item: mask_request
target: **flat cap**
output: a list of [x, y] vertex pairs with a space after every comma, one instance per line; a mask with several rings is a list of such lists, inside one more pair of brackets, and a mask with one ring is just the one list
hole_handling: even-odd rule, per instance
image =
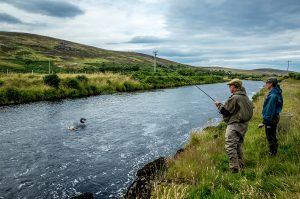
[[278, 82], [277, 78], [273, 77], [271, 77], [267, 79], [266, 82], [266, 83], [270, 83], [274, 86], [275, 86], [279, 83]]
[[241, 87], [242, 85], [242, 81], [239, 79], [232, 79], [231, 81], [227, 82], [227, 85], [235, 85], [237, 87]]

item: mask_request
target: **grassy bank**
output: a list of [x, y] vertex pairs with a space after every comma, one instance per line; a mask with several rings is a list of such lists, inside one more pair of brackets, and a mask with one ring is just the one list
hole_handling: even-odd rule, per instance
[[148, 85], [143, 85], [139, 82], [125, 75], [110, 73], [100, 73], [96, 74], [90, 74], [86, 75], [74, 74], [59, 74], [59, 84], [56, 86], [52, 86], [45, 83], [44, 79], [45, 75], [14, 74], [0, 74], [0, 105], [4, 105], [22, 103], [46, 100], [55, 100], [67, 98], [73, 98], [118, 92], [132, 91], [146, 89]]
[[57, 100], [67, 98], [74, 98], [118, 92], [127, 92], [141, 90], [175, 87], [193, 84], [202, 84], [223, 82], [226, 80], [222, 76], [214, 75], [188, 75], [184, 76], [174, 72], [173, 73], [161, 72], [154, 73], [152, 72], [142, 72], [131, 74], [104, 72], [106, 73], [83, 74], [58, 74], [56, 78], [58, 78], [57, 83], [52, 83], [46, 80], [47, 75], [37, 74], [10, 74], [0, 73], [0, 106], [3, 105], [15, 104], [46, 100]]
[[249, 129], [245, 137], [244, 147], [245, 159], [245, 168], [241, 173], [235, 174], [230, 173], [228, 167], [228, 159], [224, 147], [224, 135], [226, 126], [222, 123], [216, 127], [209, 127], [200, 132], [192, 132], [190, 139], [185, 148], [185, 151], [176, 158], [169, 161], [169, 168], [166, 174], [156, 181], [152, 195], [153, 198], [251, 198], [300, 198], [300, 126], [299, 122], [300, 118], [300, 110], [299, 106], [300, 98], [300, 80], [285, 80], [281, 83], [283, 91], [284, 103], [284, 112], [291, 112], [293, 116], [290, 131], [287, 133], [280, 132], [278, 136], [279, 144], [278, 155], [272, 158], [267, 155], [268, 150], [266, 138], [263, 129], [257, 129], [257, 125], [261, 122], [261, 112], [262, 106], [266, 92], [261, 92], [261, 96], [256, 96], [254, 117], [249, 124]]

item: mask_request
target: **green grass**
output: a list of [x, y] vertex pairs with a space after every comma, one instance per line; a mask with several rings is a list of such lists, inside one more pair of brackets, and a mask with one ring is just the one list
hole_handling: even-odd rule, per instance
[[209, 127], [200, 132], [192, 132], [190, 139], [185, 148], [186, 150], [176, 159], [170, 159], [168, 172], [159, 178], [155, 185], [152, 195], [153, 198], [172, 198], [176, 194], [179, 196], [175, 198], [209, 198], [213, 199], [220, 198], [300, 198], [300, 123], [300, 110], [299, 106], [300, 98], [300, 81], [292, 80], [289, 79], [282, 82], [283, 95], [284, 99], [284, 112], [291, 112], [293, 116], [290, 131], [287, 133], [279, 132], [278, 135], [279, 144], [278, 155], [274, 158], [268, 156], [268, 151], [266, 137], [263, 129], [258, 129], [257, 126], [261, 121], [261, 112], [265, 91], [261, 92], [260, 96], [256, 96], [254, 116], [249, 125], [249, 129], [245, 137], [244, 149], [245, 155], [245, 168], [239, 174], [232, 174], [228, 168], [228, 158], [224, 146], [224, 134], [226, 126], [223, 122], [218, 127]]
[[65, 98], [75, 98], [94, 95], [105, 94], [116, 92], [124, 92], [147, 89], [148, 88], [135, 80], [125, 75], [109, 73], [100, 73], [96, 74], [88, 74], [84, 75], [74, 74], [59, 74], [59, 78], [61, 79], [59, 86], [57, 88], [46, 85], [43, 80], [44, 75], [18, 74], [0, 74], [0, 105], [5, 105], [22, 103], [45, 100], [57, 100]]
[[226, 80], [223, 77], [214, 75], [190, 76], [183, 76], [175, 72], [167, 73], [169, 72], [159, 72], [155, 73], [151, 72], [119, 73], [103, 72], [105, 73], [81, 74], [58, 74], [60, 79], [58, 86], [51, 87], [51, 84], [46, 84], [43, 79], [47, 75], [37, 74], [20, 74], [8, 73], [10, 74], [0, 73], [0, 105], [5, 105], [23, 103], [46, 100], [57, 100], [65, 98], [76, 98], [94, 95], [105, 94], [117, 92], [128, 92], [132, 91], [174, 87], [195, 84], [199, 84], [223, 82]]

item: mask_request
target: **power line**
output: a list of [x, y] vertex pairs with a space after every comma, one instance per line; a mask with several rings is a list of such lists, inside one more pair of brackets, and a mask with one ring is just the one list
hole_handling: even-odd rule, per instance
[[49, 70], [49, 75], [51, 73], [50, 60], [49, 58], [48, 64]]

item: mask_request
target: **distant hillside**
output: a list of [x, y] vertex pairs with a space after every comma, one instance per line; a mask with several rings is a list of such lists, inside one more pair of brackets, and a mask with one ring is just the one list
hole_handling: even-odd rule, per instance
[[[114, 67], [118, 66], [119, 67], [152, 67], [153, 57], [145, 54], [130, 52], [123, 52], [107, 50], [77, 43], [44, 36], [26, 33], [0, 32], [0, 69], [4, 70], [8, 69], [16, 71], [41, 70], [48, 66], [50, 60], [52, 66], [57, 69], [61, 68], [76, 69], [87, 68], [96, 70], [100, 68]], [[182, 65], [178, 63], [164, 59], [158, 58], [157, 61], [158, 66], [166, 67]]]
[[251, 71], [256, 71], [260, 73], [267, 74], [275, 74], [284, 75], [288, 73], [286, 70], [282, 70], [269, 68], [261, 68], [259, 69], [255, 69]]
[[[73, 42], [29, 33], [3, 32], [0, 31], [0, 72], [6, 72], [7, 70], [13, 72], [29, 72], [33, 71], [37, 73], [47, 73], [49, 70], [49, 64], [52, 71], [57, 72], [87, 72], [91, 73], [95, 72], [112, 71], [122, 72], [123, 71], [153, 71], [153, 56], [140, 53], [115, 51], [98, 48]], [[221, 70], [227, 72], [237, 73], [247, 75], [259, 75], [263, 74], [270, 75], [279, 75], [286, 74], [286, 71], [273, 69], [265, 69], [245, 70], [220, 67], [195, 67], [182, 64], [165, 59], [157, 58], [157, 71], [173, 72], [180, 68], [189, 68], [198, 71], [200, 70], [206, 74], [209, 69], [213, 74], [223, 75], [225, 74], [218, 72]]]
[[201, 68], [209, 70], [216, 71], [223, 70], [227, 72], [231, 71], [233, 73], [237, 73], [248, 74], [259, 75], [286, 75], [287, 73], [287, 71], [286, 70], [282, 70], [269, 68], [265, 68], [249, 70], [237, 69], [233, 68], [219, 67], [201, 67]]

